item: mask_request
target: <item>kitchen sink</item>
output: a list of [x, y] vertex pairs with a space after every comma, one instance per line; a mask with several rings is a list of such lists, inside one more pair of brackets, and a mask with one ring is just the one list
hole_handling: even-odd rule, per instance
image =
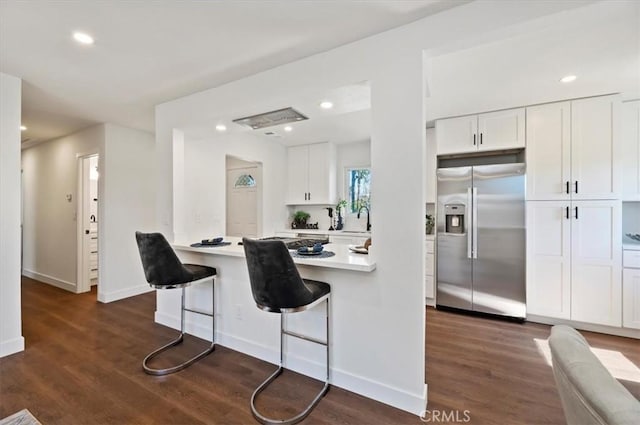
[[344, 234], [353, 234], [364, 235], [368, 235], [371, 233], [366, 231], [348, 230], [344, 230], [340, 232]]

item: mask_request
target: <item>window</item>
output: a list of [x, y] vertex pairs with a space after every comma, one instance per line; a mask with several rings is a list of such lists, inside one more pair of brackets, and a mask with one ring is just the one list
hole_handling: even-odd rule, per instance
[[251, 187], [255, 187], [256, 183], [255, 184], [255, 180], [251, 175], [247, 174], [242, 174], [244, 175], [239, 176], [235, 183], [234, 187], [236, 188]]
[[356, 214], [363, 207], [369, 208], [370, 202], [370, 190], [371, 170], [367, 167], [360, 167], [358, 168], [347, 168], [346, 172], [347, 206], [347, 212], [349, 213]]

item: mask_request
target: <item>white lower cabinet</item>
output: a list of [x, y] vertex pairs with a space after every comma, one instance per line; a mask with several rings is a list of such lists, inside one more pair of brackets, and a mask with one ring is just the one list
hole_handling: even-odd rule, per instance
[[570, 319], [571, 312], [571, 221], [566, 217], [568, 202], [556, 201], [528, 201], [527, 206], [527, 252], [526, 273], [527, 289], [526, 293], [527, 305], [527, 312], [531, 314], [564, 319]]
[[435, 241], [432, 236], [425, 239], [425, 298], [427, 299], [427, 303], [434, 304], [428, 300], [433, 300], [435, 297], [435, 278], [434, 280], [435, 272]]
[[630, 328], [640, 329], [640, 269], [629, 269], [625, 268], [623, 274], [623, 327]]
[[640, 329], [640, 250], [624, 250], [624, 256], [623, 263], [624, 267], [623, 274], [623, 327], [628, 328]]
[[529, 314], [572, 320], [595, 324], [620, 327], [622, 323], [621, 236], [621, 203], [617, 201], [528, 201], [527, 206], [527, 310]]

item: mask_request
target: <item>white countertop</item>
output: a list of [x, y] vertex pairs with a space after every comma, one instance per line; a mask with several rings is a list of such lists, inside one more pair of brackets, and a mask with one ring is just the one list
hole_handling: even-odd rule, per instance
[[[369, 272], [375, 270], [376, 264], [369, 255], [354, 253], [349, 250], [347, 244], [327, 244], [323, 246], [325, 250], [334, 252], [335, 256], [327, 258], [313, 258], [315, 257], [303, 258], [293, 257], [294, 263], [307, 266], [312, 266], [356, 271]], [[238, 237], [224, 237], [224, 242], [231, 242], [232, 245], [212, 247], [191, 247], [189, 243], [176, 243], [172, 244], [173, 248], [180, 251], [185, 251], [216, 255], [236, 257], [245, 257], [243, 246], [237, 244], [242, 239]]]
[[636, 250], [640, 251], [640, 241], [635, 241], [637, 240], [632, 239], [625, 235], [624, 237], [623, 235], [623, 249], [626, 250]]

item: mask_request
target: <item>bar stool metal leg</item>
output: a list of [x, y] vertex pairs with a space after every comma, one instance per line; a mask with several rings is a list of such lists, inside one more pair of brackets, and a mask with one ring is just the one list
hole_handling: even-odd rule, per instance
[[[330, 387], [329, 378], [330, 367], [329, 360], [330, 334], [329, 335], [330, 295], [327, 295], [325, 300], [326, 328], [326, 339], [325, 341], [288, 331], [284, 327], [284, 313], [281, 313], [280, 328], [280, 363], [278, 369], [261, 384], [253, 393], [251, 397], [251, 410], [254, 417], [261, 423], [267, 425], [292, 425], [301, 421], [307, 417], [315, 407], [323, 396], [326, 394]], [[293, 336], [311, 342], [326, 346], [326, 380], [322, 389], [305, 409], [297, 415], [288, 419], [274, 419], [266, 417], [259, 413], [255, 405], [255, 401], [258, 395], [284, 371], [283, 362], [283, 335]]]
[[[181, 328], [180, 335], [174, 340], [154, 351], [145, 357], [142, 363], [145, 373], [152, 375], [159, 376], [167, 375], [184, 369], [214, 351], [215, 347], [215, 277], [212, 283], [212, 312], [210, 313], [187, 308], [185, 306], [185, 286], [182, 287], [181, 296]], [[212, 341], [209, 347], [202, 352], [184, 362], [172, 367], [161, 369], [152, 368], [147, 365], [149, 361], [157, 356], [161, 353], [183, 342], [185, 333], [185, 312], [188, 311], [198, 314], [212, 317]]]

